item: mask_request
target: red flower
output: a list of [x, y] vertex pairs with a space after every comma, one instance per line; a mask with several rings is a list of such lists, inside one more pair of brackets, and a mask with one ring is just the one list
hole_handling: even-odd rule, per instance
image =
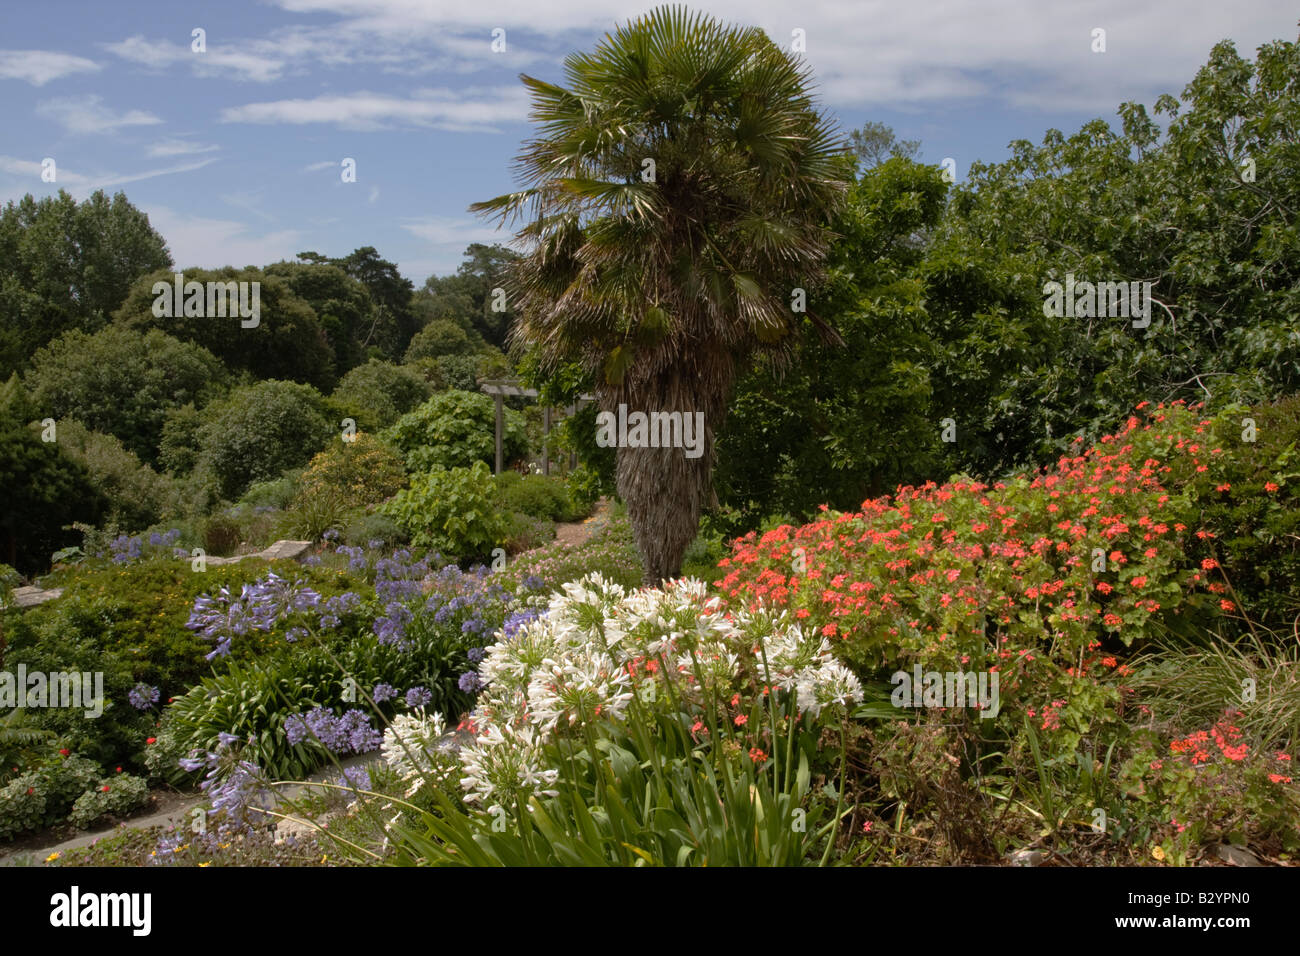
[[70, 750], [66, 748], [61, 748], [59, 751], [60, 754], [65, 757], [70, 755]]
[[1275, 492], [1279, 490], [1279, 485], [1275, 483], [1271, 482], [1267, 482], [1264, 486], [1266, 492], [1270, 493]]
[[146, 745], [152, 745], [157, 742], [155, 737], [150, 737], [146, 739]]
[[102, 792], [109, 792], [110, 788], [108, 785], [104, 785], [101, 789]]
[[741, 714], [734, 717], [734, 724], [737, 726], [743, 726], [747, 723], [748, 719], [747, 715]]

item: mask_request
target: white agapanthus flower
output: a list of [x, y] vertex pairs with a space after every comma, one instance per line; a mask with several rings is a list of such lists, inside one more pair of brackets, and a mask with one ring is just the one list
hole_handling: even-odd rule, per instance
[[797, 704], [800, 710], [816, 718], [823, 708], [834, 705], [845, 706], [863, 700], [863, 692], [859, 679], [846, 667], [836, 660], [803, 670], [799, 673], [796, 684]]
[[632, 679], [626, 668], [618, 665], [611, 656], [598, 649], [587, 648], [584, 653], [575, 653], [561, 660], [552, 660], [534, 671], [527, 691], [528, 717], [546, 734], [559, 727], [567, 727], [584, 718], [621, 719], [632, 696]]
[[394, 717], [385, 731], [380, 755], [387, 766], [392, 769], [407, 786], [405, 796], [412, 797], [426, 782], [440, 783], [450, 776], [451, 769], [455, 764], [454, 758], [438, 749], [438, 742], [445, 732], [444, 720], [438, 712], [429, 715], [401, 714]]
[[465, 801], [478, 803], [493, 814], [502, 809], [512, 808], [516, 801], [523, 803], [532, 795], [554, 796], [559, 792], [551, 788], [558, 777], [558, 770], [545, 766], [542, 735], [529, 725], [506, 728], [499, 724], [492, 724], [479, 735], [473, 744], [462, 748], [459, 757], [463, 775], [460, 781]]

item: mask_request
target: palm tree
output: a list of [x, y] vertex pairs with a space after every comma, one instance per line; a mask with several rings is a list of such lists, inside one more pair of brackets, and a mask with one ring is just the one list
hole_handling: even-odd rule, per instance
[[650, 585], [676, 575], [712, 492], [713, 445], [741, 364], [756, 353], [778, 362], [788, 356], [802, 322], [801, 295], [818, 279], [830, 237], [829, 226], [851, 176], [842, 160], [844, 146], [811, 102], [808, 69], [756, 28], [727, 26], [679, 7], [661, 7], [606, 36], [594, 52], [565, 58], [566, 88], [524, 75], [540, 137], [526, 143], [517, 161], [521, 190], [469, 207], [502, 220], [526, 220], [517, 237], [528, 253], [512, 267], [507, 289], [517, 316], [511, 344], [530, 352], [544, 375], [576, 363], [591, 377], [601, 411], [704, 413], [703, 455], [689, 459], [681, 448], [617, 448], [617, 489], [627, 505]]

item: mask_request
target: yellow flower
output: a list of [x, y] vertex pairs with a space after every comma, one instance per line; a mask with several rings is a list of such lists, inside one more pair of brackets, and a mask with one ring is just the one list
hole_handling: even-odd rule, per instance
[[198, 865], [200, 868], [207, 867], [211, 865], [211, 861], [206, 861], [199, 864]]
[[1152, 850], [1152, 856], [1159, 861], [1163, 861], [1165, 857], [1165, 852], [1161, 846], [1157, 845]]
[[61, 855], [61, 851], [55, 851], [45, 858], [45, 862], [48, 863], [52, 862], [58, 859]]

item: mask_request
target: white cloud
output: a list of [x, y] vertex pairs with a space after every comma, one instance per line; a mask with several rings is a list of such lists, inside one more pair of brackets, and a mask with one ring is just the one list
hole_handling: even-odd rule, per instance
[[220, 268], [227, 265], [238, 267], [252, 264], [259, 266], [284, 259], [293, 259], [302, 248], [305, 233], [299, 230], [282, 230], [265, 233], [253, 233], [246, 224], [236, 221], [202, 217], [179, 213], [166, 206], [145, 204], [141, 207], [149, 216], [151, 224], [166, 240], [174, 260], [179, 268]]
[[154, 69], [161, 69], [178, 64], [188, 65], [200, 76], [232, 75], [236, 78], [258, 82], [268, 82], [279, 78], [285, 67], [285, 60], [276, 53], [275, 44], [265, 40], [239, 41], [239, 47], [208, 41], [204, 52], [194, 52], [190, 46], [166, 40], [149, 40], [139, 34], [118, 42], [105, 44], [103, 48], [124, 59]]
[[333, 168], [340, 168], [340, 161], [323, 161], [310, 164], [301, 171], [308, 173]]
[[454, 245], [461, 250], [475, 242], [488, 243], [503, 242], [510, 238], [512, 233], [496, 229], [477, 220], [453, 217], [439, 217], [435, 216], [408, 220], [400, 224], [403, 229], [419, 238], [436, 245]]
[[380, 195], [379, 187], [371, 185], [368, 196], [368, 202], [371, 204], [375, 203], [378, 199]]
[[207, 145], [176, 138], [166, 138], [149, 146], [146, 151], [146, 155], [153, 157], [165, 157], [202, 154], [220, 149], [218, 145]]
[[409, 97], [367, 92], [253, 103], [224, 109], [221, 114], [222, 122], [265, 124], [332, 124], [346, 129], [371, 130], [394, 126], [421, 126], [457, 131], [493, 132], [499, 123], [524, 120], [528, 114], [525, 92], [519, 85], [486, 89], [471, 88], [457, 91], [444, 88], [417, 90]]
[[0, 50], [0, 78], [20, 79], [39, 87], [50, 81], [75, 73], [98, 71], [101, 67], [89, 59], [61, 52], [38, 50]]
[[[1219, 39], [1233, 39], [1246, 57], [1262, 42], [1296, 36], [1294, 3], [1288, 0], [1227, 4], [1214, 0], [1092, 0], [1085, 4], [1045, 4], [1040, 0], [984, 0], [980, 3], [900, 2], [896, 0], [829, 0], [816, 4], [792, 4], [787, 0], [711, 0], [708, 12], [721, 21], [761, 26], [776, 43], [789, 48], [794, 28], [805, 30], [806, 54], [824, 102], [841, 107], [910, 108], [988, 98], [1013, 108], [1072, 109], [1109, 117], [1126, 98], [1148, 101], [1159, 92], [1179, 92]], [[528, 50], [531, 60], [591, 47], [591, 35], [642, 16], [649, 5], [640, 0], [556, 0], [539, 9], [534, 0], [483, 0], [470, 4], [432, 4], [417, 0], [273, 0], [286, 11], [339, 18], [303, 37], [304, 45], [328, 43], [339, 60], [364, 59], [377, 46], [386, 51], [396, 70], [418, 70], [421, 59], [456, 62], [464, 69], [492, 69]], [[493, 27], [506, 28], [509, 53], [497, 57], [488, 50]], [[1107, 53], [1091, 53], [1091, 29], [1107, 29]]]
[[41, 162], [0, 155], [0, 172], [13, 177], [0, 191], [0, 199], [16, 198], [27, 193], [56, 192], [60, 189], [65, 189], [78, 200], [82, 200], [95, 191], [158, 177], [196, 170], [216, 161], [211, 159], [185, 164], [126, 174], [111, 172], [83, 173], [74, 171], [61, 164], [56, 164], [56, 182], [46, 183], [41, 179], [42, 167]]
[[112, 131], [123, 127], [161, 124], [163, 120], [150, 112], [139, 110], [129, 110], [123, 113], [117, 113], [102, 104], [102, 98], [92, 93], [78, 97], [65, 97], [42, 102], [36, 108], [36, 113], [61, 125], [69, 132], [86, 134]]

